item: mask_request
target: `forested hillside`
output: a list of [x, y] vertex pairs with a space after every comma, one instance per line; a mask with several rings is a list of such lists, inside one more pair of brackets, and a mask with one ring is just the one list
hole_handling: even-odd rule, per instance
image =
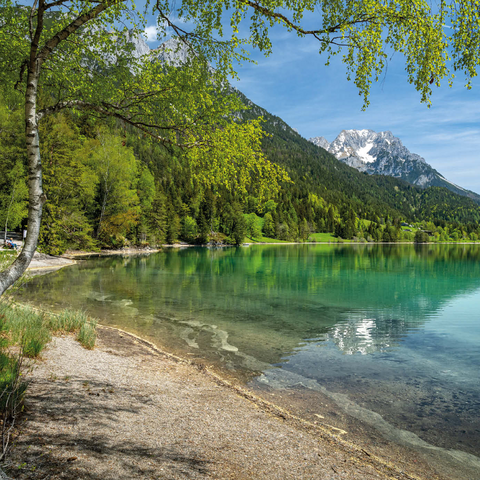
[[[90, 250], [105, 247], [121, 247], [127, 244], [154, 245], [179, 241], [204, 244], [209, 241], [241, 244], [247, 234], [252, 238], [268, 237], [284, 240], [306, 240], [312, 232], [331, 232], [345, 239], [354, 238], [380, 241], [413, 240], [413, 234], [401, 230], [400, 222], [424, 222], [423, 228], [438, 232], [438, 239], [476, 238], [479, 233], [480, 209], [474, 202], [442, 188], [421, 189], [390, 177], [365, 175], [340, 162], [336, 158], [301, 137], [281, 120], [252, 104], [238, 92], [244, 103], [249, 104], [250, 110], [239, 113], [238, 122], [264, 116], [262, 146], [267, 158], [287, 171], [291, 180], [282, 181], [280, 191], [260, 198], [258, 185], [254, 178], [250, 179], [246, 192], [209, 179], [202, 178], [201, 171], [189, 161], [185, 150], [164, 147], [118, 121], [106, 121], [84, 114], [64, 113], [49, 117], [41, 126], [44, 187], [47, 198], [40, 237], [40, 249], [57, 255], [69, 248]], [[0, 221], [11, 230], [25, 224], [27, 196], [22, 113], [12, 101], [3, 100], [0, 106]]]
[[475, 202], [439, 187], [423, 189], [391, 177], [361, 173], [339, 161], [332, 155], [303, 138], [281, 120], [248, 101], [244, 96], [240, 94], [246, 104], [250, 103], [251, 110], [242, 114], [245, 119], [261, 115], [265, 120], [263, 128], [269, 135], [263, 141], [264, 149], [269, 159], [285, 167], [300, 191], [308, 191], [319, 194], [327, 201], [337, 206], [353, 207], [357, 213], [368, 212], [377, 216], [400, 216], [408, 221], [420, 221], [424, 220], [468, 223], [480, 221], [480, 210]]

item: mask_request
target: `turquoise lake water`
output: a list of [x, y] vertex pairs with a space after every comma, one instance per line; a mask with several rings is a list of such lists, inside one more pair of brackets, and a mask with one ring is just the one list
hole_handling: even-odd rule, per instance
[[451, 463], [459, 478], [480, 479], [480, 245], [405, 246], [395, 245], [256, 245], [249, 247], [214, 249], [201, 248], [171, 249], [147, 256], [89, 258], [74, 266], [31, 280], [20, 295], [22, 300], [57, 309], [66, 307], [81, 308], [104, 323], [118, 326], [137, 333], [172, 351], [198, 358], [227, 372], [257, 391], [290, 393], [307, 396], [310, 410], [316, 394], [337, 406], [342, 413], [375, 429], [385, 439]]

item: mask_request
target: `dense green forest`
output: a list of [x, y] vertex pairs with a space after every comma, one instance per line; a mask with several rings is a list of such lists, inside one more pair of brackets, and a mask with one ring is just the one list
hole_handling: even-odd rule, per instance
[[[41, 251], [58, 254], [70, 249], [118, 248], [127, 245], [155, 245], [180, 241], [203, 244], [213, 242], [239, 244], [248, 236], [253, 239], [269, 238], [306, 241], [313, 232], [332, 232], [339, 238], [372, 241], [414, 240], [414, 231], [400, 227], [402, 222], [413, 223], [427, 231], [430, 239], [442, 241], [465, 239], [477, 240], [480, 233], [480, 208], [471, 200], [439, 187], [421, 189], [390, 177], [365, 175], [338, 161], [329, 153], [305, 140], [279, 119], [252, 104], [238, 92], [242, 101], [251, 108], [238, 114], [243, 121], [264, 116], [262, 147], [267, 158], [287, 171], [290, 178], [282, 183], [280, 191], [261, 199], [253, 179], [245, 193], [212, 181], [203, 182], [181, 149], [164, 147], [114, 120], [106, 121], [82, 114], [64, 113], [49, 117], [41, 125], [44, 188], [47, 198], [40, 237]], [[4, 99], [0, 104], [0, 219], [2, 226], [12, 229], [25, 225], [27, 200], [26, 171], [22, 111]]]

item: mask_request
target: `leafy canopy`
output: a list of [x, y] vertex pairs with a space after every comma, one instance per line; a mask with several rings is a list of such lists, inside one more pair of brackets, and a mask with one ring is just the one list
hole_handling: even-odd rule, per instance
[[[364, 98], [364, 107], [369, 104], [368, 98], [372, 80], [378, 81], [380, 74], [386, 69], [389, 53], [398, 52], [404, 56], [408, 80], [420, 93], [421, 101], [429, 104], [433, 85], [440, 86], [441, 80], [447, 77], [451, 85], [456, 71], [463, 71], [466, 77], [467, 87], [471, 87], [471, 78], [476, 76], [480, 58], [480, 0], [443, 0], [434, 3], [422, 0], [183, 0], [177, 10], [173, 11], [169, 0], [157, 0], [153, 9], [159, 12], [159, 36], [166, 35], [168, 26], [178, 34], [183, 35], [210, 58], [217, 55], [220, 67], [227, 72], [231, 69], [230, 56], [223, 54], [231, 48], [239, 48], [248, 43], [258, 48], [268, 56], [273, 47], [268, 31], [277, 24], [302, 37], [311, 36], [319, 41], [319, 53], [326, 53], [327, 66], [332, 56], [341, 54], [346, 68], [348, 80], [352, 79]], [[169, 18], [176, 15], [196, 25], [192, 31], [186, 32], [174, 24]], [[215, 39], [224, 37], [224, 18], [229, 14], [232, 36], [226, 41], [220, 42]], [[243, 39], [239, 36], [245, 22], [250, 35], [248, 39]]]
[[[188, 129], [198, 141], [205, 133], [196, 121], [200, 114], [204, 125], [210, 120], [206, 112], [211, 112], [212, 83], [204, 80], [214, 77], [213, 84], [222, 86], [228, 75], [235, 75], [235, 63], [247, 59], [246, 44], [256, 47], [268, 55], [272, 49], [269, 29], [278, 24], [302, 37], [311, 36], [319, 41], [319, 52], [327, 54], [327, 65], [331, 56], [342, 53], [348, 76], [355, 82], [367, 106], [370, 87], [386, 67], [389, 53], [395, 51], [404, 55], [408, 80], [420, 93], [422, 101], [429, 103], [433, 85], [438, 85], [445, 76], [452, 82], [455, 71], [463, 71], [470, 87], [470, 79], [476, 76], [480, 49], [480, 0], [444, 0], [433, 6], [425, 0], [247, 0], [183, 0], [178, 4], [165, 0], [147, 1], [140, 12], [133, 2], [116, 0], [92, 1], [77, 0], [35, 1], [33, 7], [21, 6], [8, 0], [0, 0], [0, 80], [21, 86], [25, 79], [25, 63], [31, 56], [34, 43], [35, 53], [44, 64], [41, 82], [45, 109], [66, 107], [89, 108], [98, 114], [121, 116], [128, 110], [128, 120], [152, 133], [164, 142], [176, 144], [193, 140], [181, 138]], [[130, 38], [145, 31], [145, 13], [158, 15], [159, 40], [171, 36], [180, 38], [191, 53], [188, 73], [131, 56]], [[152, 129], [152, 119], [163, 119], [160, 129]], [[249, 34], [247, 39], [240, 35], [246, 22]], [[188, 31], [179, 18], [194, 25]], [[132, 28], [130, 36], [124, 33], [125, 24]], [[215, 63], [215, 72], [208, 68], [207, 61]], [[227, 17], [231, 27], [227, 33], [225, 27]], [[216, 110], [216, 121], [223, 116]]]
[[[99, 2], [73, 1], [35, 2], [33, 7], [22, 6], [6, 0], [0, 0], [0, 80], [6, 91], [15, 89], [28, 94], [27, 76], [35, 69], [38, 86], [36, 119], [37, 123], [49, 115], [68, 109], [87, 111], [93, 116], [112, 117], [139, 130], [145, 137], [154, 139], [171, 148], [180, 147], [193, 152], [186, 155], [198, 173], [198, 178], [229, 187], [245, 189], [245, 182], [259, 173], [268, 171], [269, 177], [264, 189], [278, 190], [278, 181], [286, 177], [280, 168], [268, 165], [261, 152], [259, 138], [263, 134], [258, 121], [249, 121], [242, 125], [235, 122], [235, 113], [245, 108], [225, 81], [225, 69], [212, 69], [205, 54], [186, 40], [169, 42], [170, 50], [187, 50], [183, 65], [173, 65], [158, 59], [158, 52], [149, 52], [135, 57], [133, 41], [143, 30], [145, 23], [141, 14], [128, 2], [111, 1]], [[231, 47], [223, 45], [214, 51], [225, 53], [228, 48], [232, 56], [236, 55]], [[126, 23], [134, 27], [128, 31], [123, 27]], [[212, 158], [212, 163], [204, 160]]]

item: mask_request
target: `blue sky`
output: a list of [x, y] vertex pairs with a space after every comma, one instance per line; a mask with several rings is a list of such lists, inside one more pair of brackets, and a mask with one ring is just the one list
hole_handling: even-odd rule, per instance
[[474, 80], [472, 90], [467, 90], [461, 77], [457, 78], [453, 88], [446, 86], [434, 88], [432, 108], [420, 103], [420, 97], [412, 85], [408, 84], [401, 55], [395, 54], [389, 62], [387, 72], [372, 88], [370, 99], [371, 103], [366, 111], [362, 111], [363, 101], [353, 83], [346, 80], [345, 68], [338, 57], [329, 66], [325, 66], [326, 57], [318, 55], [318, 44], [314, 39], [300, 38], [278, 27], [271, 32], [273, 52], [268, 58], [253, 50], [251, 56], [258, 64], [244, 64], [238, 67], [239, 80], [231, 82], [255, 103], [281, 118], [306, 138], [323, 135], [330, 143], [344, 129], [371, 129], [375, 131], [390, 130], [412, 152], [420, 155], [450, 181], [480, 194], [480, 80]]

